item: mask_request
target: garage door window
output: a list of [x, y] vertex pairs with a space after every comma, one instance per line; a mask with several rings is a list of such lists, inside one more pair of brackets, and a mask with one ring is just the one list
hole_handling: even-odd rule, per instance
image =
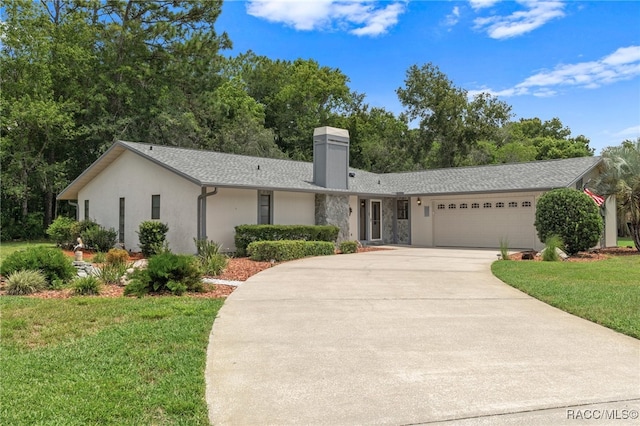
[[460, 209], [466, 209], [468, 208], [468, 204], [466, 203], [461, 203], [460, 205]]
[[522, 207], [531, 207], [531, 202], [529, 201], [526, 201], [522, 202]]
[[492, 203], [489, 202], [485, 202], [483, 205], [484, 208], [492, 208]]
[[508, 206], [511, 208], [518, 207], [518, 203], [516, 202], [512, 202], [514, 201], [510, 202], [509, 202]]
[[497, 203], [496, 204], [496, 208], [504, 208], [505, 204], [504, 206], [504, 202], [499, 202]]
[[450, 204], [449, 204], [448, 208], [451, 209], [456, 209], [456, 204], [452, 203]]
[[474, 209], [479, 209], [479, 203], [472, 203], [472, 204], [471, 208]]
[[445, 204], [438, 204], [437, 207], [438, 210], [442, 210], [445, 209]]

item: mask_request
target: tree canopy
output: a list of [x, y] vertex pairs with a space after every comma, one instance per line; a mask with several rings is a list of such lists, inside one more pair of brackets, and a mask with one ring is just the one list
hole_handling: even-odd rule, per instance
[[39, 237], [57, 214], [73, 214], [68, 204], [57, 205], [54, 197], [118, 139], [260, 156], [312, 161], [312, 135], [314, 127], [331, 126], [349, 129], [351, 166], [377, 172], [388, 172], [592, 155], [586, 136], [571, 137], [571, 131], [556, 118], [545, 122], [537, 118], [512, 120], [511, 106], [493, 96], [484, 93], [470, 98], [466, 90], [458, 87], [434, 64], [409, 67], [403, 87], [396, 91], [405, 110], [399, 114], [366, 104], [366, 94], [351, 91], [349, 77], [337, 68], [325, 66], [312, 59], [285, 60], [257, 55], [250, 51], [229, 58], [222, 53], [232, 45], [227, 35], [215, 31], [215, 23], [221, 12], [221, 1], [160, 0], [156, 1], [116, 0], [105, 2], [86, 0], [0, 0], [0, 59], [2, 63], [0, 106], [1, 221], [3, 239]]

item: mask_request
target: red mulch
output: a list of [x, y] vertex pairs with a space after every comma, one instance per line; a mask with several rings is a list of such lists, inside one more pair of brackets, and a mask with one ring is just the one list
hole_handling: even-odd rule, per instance
[[[273, 266], [278, 263], [252, 261], [248, 258], [230, 258], [227, 267], [223, 273], [212, 278], [231, 281], [245, 281], [250, 277], [260, 272]], [[196, 293], [187, 293], [187, 296], [201, 298], [217, 298], [226, 297], [232, 293], [237, 287], [223, 284], [204, 284], [205, 291]], [[72, 297], [72, 291], [69, 289], [61, 290], [47, 290], [29, 295], [29, 297], [45, 299], [60, 298], [68, 298]], [[94, 297], [122, 297], [124, 294], [124, 287], [117, 285], [103, 285], [99, 296], [91, 296]], [[357, 252], [364, 252], [384, 250], [389, 250], [388, 248], [372, 247], [360, 247]], [[83, 253], [83, 260], [88, 263], [92, 260], [94, 253], [85, 251]], [[130, 253], [129, 257], [131, 262], [143, 258], [141, 253]], [[7, 294], [4, 288], [4, 280], [0, 278], [0, 296]], [[69, 250], [64, 250], [65, 254], [70, 257], [75, 258], [74, 252]]]

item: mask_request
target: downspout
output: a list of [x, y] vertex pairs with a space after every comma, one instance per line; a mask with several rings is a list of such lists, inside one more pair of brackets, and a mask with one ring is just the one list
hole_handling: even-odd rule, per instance
[[75, 207], [75, 220], [77, 221], [79, 218], [79, 212], [78, 203], [73, 201], [69, 201], [69, 205], [73, 207]]
[[218, 188], [214, 188], [214, 191], [208, 192], [206, 186], [201, 186], [201, 193], [197, 199], [197, 224], [198, 228], [197, 233], [197, 239], [200, 240], [207, 239], [206, 220], [206, 198], [213, 195], [217, 194]]

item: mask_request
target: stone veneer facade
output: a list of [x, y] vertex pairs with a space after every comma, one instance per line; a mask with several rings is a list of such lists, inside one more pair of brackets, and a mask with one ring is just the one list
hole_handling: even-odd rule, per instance
[[339, 232], [337, 241], [340, 242], [349, 239], [349, 195], [315, 194], [315, 219], [317, 225], [334, 225], [339, 228]]
[[[397, 207], [397, 203], [400, 198], [384, 198], [382, 201], [382, 235], [383, 243], [388, 244], [410, 244], [410, 234], [409, 219], [398, 219]], [[409, 200], [406, 198], [402, 198], [402, 200]]]

